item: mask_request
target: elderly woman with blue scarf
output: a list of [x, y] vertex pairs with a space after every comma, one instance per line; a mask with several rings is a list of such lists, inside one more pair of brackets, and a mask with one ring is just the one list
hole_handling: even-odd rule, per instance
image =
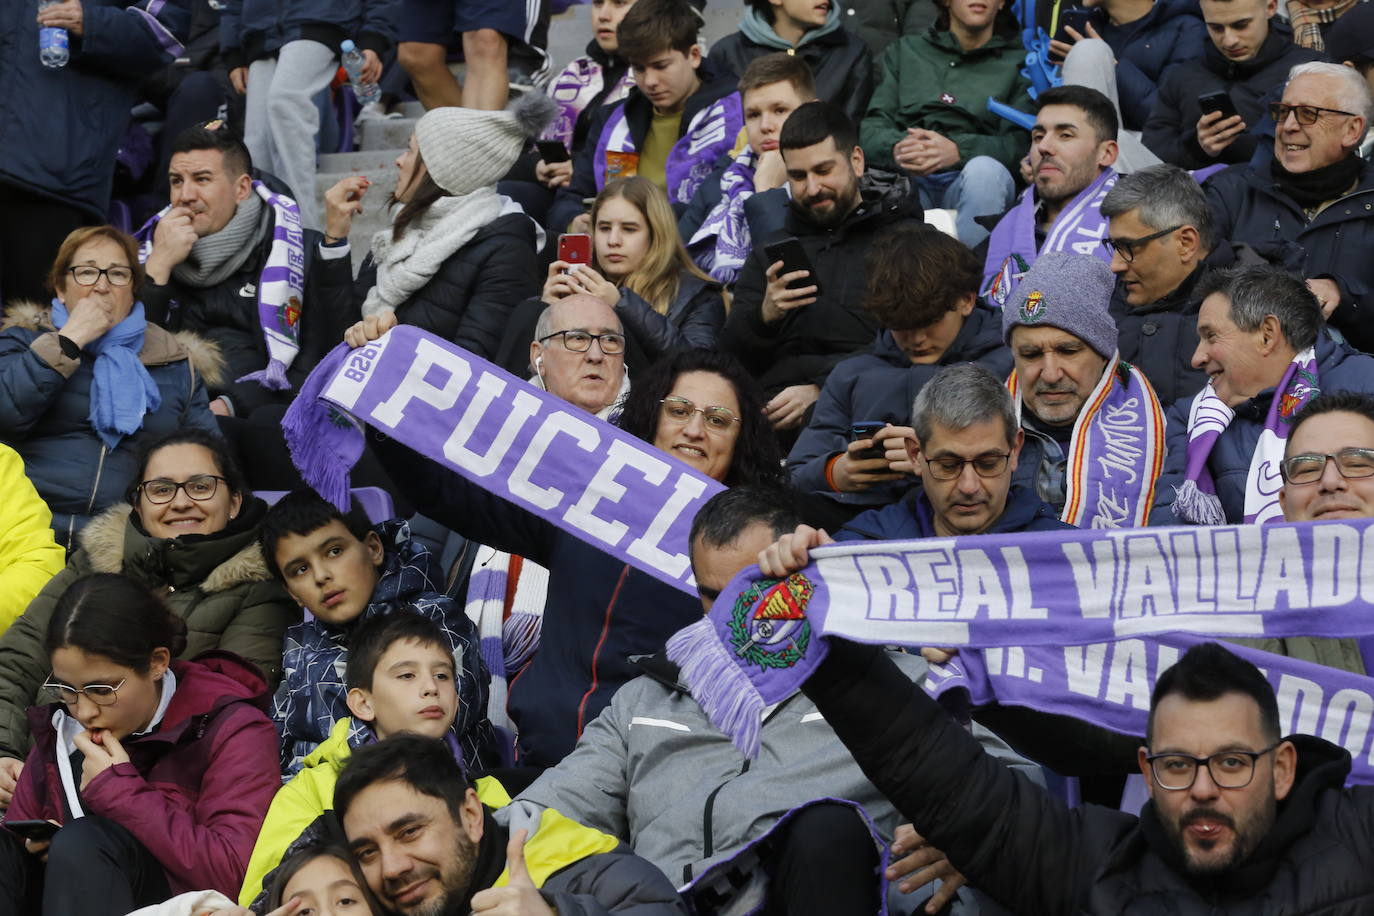
[[218, 431], [208, 407], [205, 380], [218, 374], [218, 355], [194, 338], [173, 335], [146, 320], [137, 295], [144, 278], [135, 240], [111, 226], [78, 228], [65, 239], [49, 272], [48, 284], [56, 294], [48, 309], [29, 302], [10, 303], [0, 327], [0, 440], [18, 451], [36, 488], [51, 509], [57, 541], [69, 548], [88, 519], [122, 498], [135, 473], [135, 453], [140, 442], [188, 426]]

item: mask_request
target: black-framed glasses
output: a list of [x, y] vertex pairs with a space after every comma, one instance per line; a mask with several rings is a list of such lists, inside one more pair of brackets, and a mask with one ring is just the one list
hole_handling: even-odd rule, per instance
[[948, 456], [936, 458], [924, 458], [932, 478], [939, 480], [954, 480], [961, 476], [966, 465], [972, 465], [976, 474], [983, 478], [995, 478], [1003, 473], [1008, 465], [1010, 453], [984, 454], [973, 458], [963, 458]]
[[1138, 251], [1152, 241], [1162, 238], [1184, 227], [1185, 223], [1135, 239], [1122, 239], [1102, 238], [1101, 243], [1109, 254], [1119, 253], [1125, 262], [1132, 263]]
[[1205, 757], [1197, 757], [1175, 753], [1150, 755], [1145, 758], [1149, 763], [1156, 782], [1163, 789], [1173, 791], [1187, 790], [1194, 784], [1199, 767], [1206, 764], [1212, 780], [1219, 788], [1238, 789], [1248, 786], [1253, 777], [1255, 766], [1258, 759], [1276, 749], [1283, 742], [1279, 741], [1259, 751], [1227, 750]]
[[741, 423], [740, 418], [727, 408], [720, 406], [699, 407], [689, 399], [678, 396], [670, 396], [659, 401], [663, 419], [678, 425], [686, 425], [694, 413], [701, 413], [706, 428], [713, 431], [722, 432], [730, 428], [732, 423]]
[[1342, 110], [1309, 105], [1293, 105], [1277, 102], [1269, 104], [1268, 111], [1276, 123], [1282, 125], [1287, 119], [1290, 113], [1295, 114], [1300, 125], [1309, 126], [1315, 124], [1324, 113], [1352, 117], [1357, 117], [1357, 114]]
[[566, 330], [553, 333], [538, 339], [541, 344], [555, 337], [561, 337], [565, 348], [573, 352], [588, 352], [593, 342], [597, 342], [604, 355], [619, 355], [624, 353], [626, 345], [625, 335], [615, 332], [594, 334], [578, 330]]
[[130, 285], [133, 278], [133, 271], [130, 267], [116, 266], [102, 269], [89, 265], [68, 268], [68, 272], [77, 284], [88, 287], [96, 285], [102, 275], [106, 277], [111, 286], [122, 287]]
[[1306, 485], [1318, 482], [1323, 475], [1328, 461], [1333, 461], [1342, 478], [1351, 479], [1374, 477], [1374, 449], [1352, 447], [1343, 449], [1336, 453], [1304, 453], [1284, 459], [1279, 466], [1284, 481], [1292, 485]]
[[79, 688], [52, 680], [50, 675], [50, 679], [41, 685], [54, 699], [68, 706], [74, 706], [83, 694], [98, 706], [111, 706], [117, 701], [117, 691], [126, 683], [127, 678], [121, 679], [118, 684], [111, 685], [101, 684], [89, 684]]
[[170, 502], [175, 496], [177, 490], [183, 490], [190, 499], [197, 501], [205, 501], [211, 499], [217, 491], [218, 483], [226, 479], [219, 475], [195, 475], [182, 482], [161, 478], [144, 481], [139, 485], [139, 489], [151, 504], [164, 504]]

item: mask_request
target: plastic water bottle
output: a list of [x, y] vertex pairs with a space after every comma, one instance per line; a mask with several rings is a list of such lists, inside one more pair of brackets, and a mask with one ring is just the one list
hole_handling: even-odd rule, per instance
[[340, 44], [342, 64], [349, 78], [350, 84], [360, 105], [367, 105], [378, 100], [381, 94], [380, 86], [377, 82], [367, 83], [362, 82], [362, 72], [365, 65], [365, 59], [352, 40], [345, 40]]
[[[52, 69], [60, 68], [66, 66], [69, 60], [69, 37], [66, 29], [46, 27], [39, 30], [39, 46], [40, 60], [45, 67]], [[45, 8], [61, 1], [59, 0], [39, 0], [38, 7], [40, 11]]]

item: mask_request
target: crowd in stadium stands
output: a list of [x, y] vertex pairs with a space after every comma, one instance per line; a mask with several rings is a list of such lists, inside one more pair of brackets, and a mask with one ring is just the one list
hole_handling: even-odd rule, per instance
[[[790, 583], [822, 547], [1001, 535], [1021, 545], [1089, 530], [1313, 523], [1374, 516], [1374, 0], [871, 0], [5, 0], [0, 23], [0, 916], [769, 914], [1374, 914], [1374, 797], [1358, 742], [1277, 697], [1264, 658], [1350, 683], [1354, 716], [1374, 714], [1374, 629], [1193, 642], [1150, 675], [1132, 735], [1080, 704], [1076, 712], [936, 698], [951, 663], [1004, 650], [867, 644], [838, 638], [785, 698], [750, 716], [751, 755], [669, 638], [708, 615], [739, 572]], [[454, 407], [457, 388], [435, 368], [459, 353], [477, 391], [427, 448], [393, 422], [350, 441], [351, 495], [333, 499], [298, 430], [334, 370], [360, 383], [403, 329], [432, 357], [395, 395]], [[566, 488], [604, 440], [618, 468], [564, 514], [526, 459], [497, 487], [498, 458], [535, 407], [558, 418], [535, 434], [547, 478]], [[592, 510], [620, 498], [636, 473], [697, 508], [680, 530], [659, 523], [635, 542]], [[320, 158], [379, 135], [396, 138], [394, 170], [328, 179]], [[587, 47], [571, 61], [550, 59], [550, 31]], [[707, 44], [707, 17], [737, 16], [738, 29]], [[324, 425], [341, 438], [359, 427], [339, 403]], [[511, 409], [468, 446], [495, 397]], [[678, 582], [653, 564], [678, 552]]]

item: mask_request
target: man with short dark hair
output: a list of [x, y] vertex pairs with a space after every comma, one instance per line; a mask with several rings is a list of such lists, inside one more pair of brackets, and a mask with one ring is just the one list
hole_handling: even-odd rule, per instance
[[[732, 309], [720, 339], [721, 347], [739, 357], [771, 399], [765, 408], [774, 427], [786, 430], [803, 426], [829, 372], [840, 360], [869, 346], [879, 327], [860, 307], [865, 288], [861, 256], [880, 235], [903, 223], [920, 223], [922, 211], [902, 182], [886, 188], [864, 181], [865, 161], [854, 124], [837, 106], [819, 100], [800, 106], [788, 118], [778, 139], [792, 196], [783, 228], [769, 237], [753, 239], [755, 248], [739, 274]], [[771, 244], [793, 236], [805, 252], [810, 268], [793, 270], [767, 254]]]
[[[1146, 146], [1164, 161], [1191, 170], [1219, 163], [1248, 163], [1260, 142], [1253, 129], [1261, 125], [1266, 116], [1265, 106], [1292, 66], [1321, 58], [1320, 54], [1294, 44], [1288, 26], [1276, 16], [1277, 0], [1201, 0], [1200, 5], [1210, 39], [1202, 57], [1174, 66], [1163, 81], [1142, 135]], [[1215, 109], [1202, 110], [1201, 96], [1214, 92], [1224, 92], [1238, 114], [1230, 115]]]
[[1039, 95], [1028, 160], [1033, 180], [1016, 205], [997, 222], [988, 240], [981, 291], [995, 306], [1005, 306], [1021, 277], [1040, 254], [1058, 251], [1076, 252], [1106, 258], [1099, 243], [1106, 231], [1105, 220], [1099, 210], [1104, 197], [1118, 179], [1113, 167], [1118, 155], [1118, 121], [1115, 109], [1103, 94], [1087, 87], [1066, 85], [1052, 88]]
[[1297, 244], [1304, 251], [1300, 272], [1314, 292], [1328, 321], [1354, 345], [1365, 350], [1374, 349], [1374, 325], [1367, 313], [1374, 302], [1374, 202], [1374, 169], [1357, 154], [1374, 116], [1374, 99], [1365, 80], [1355, 69], [1331, 63], [1309, 63], [1293, 68], [1280, 102], [1272, 106], [1277, 123], [1272, 161], [1227, 170], [1212, 177], [1204, 188], [1219, 236], [1251, 245], [1277, 239]]
[[[306, 309], [305, 281], [316, 258], [331, 256], [319, 232], [301, 229], [294, 199], [255, 175], [248, 150], [237, 136], [223, 128], [192, 127], [173, 141], [169, 166], [170, 204], [139, 231], [148, 279], [141, 294], [149, 320], [175, 331], [191, 331], [216, 345], [227, 366], [222, 380], [210, 382], [211, 410], [220, 415], [246, 417], [262, 405], [290, 403], [292, 389], [342, 334], [344, 322]], [[300, 280], [295, 287], [287, 280], [294, 257]]]
[[1367, 826], [1374, 815], [1374, 794], [1367, 788], [1344, 789], [1351, 762], [1345, 749], [1307, 734], [1283, 738], [1275, 693], [1257, 668], [1213, 642], [1193, 647], [1159, 677], [1151, 698], [1148, 737], [1137, 758], [1152, 799], [1139, 816], [1091, 805], [1073, 809], [1010, 774], [983, 753], [934, 700], [909, 687], [878, 648], [832, 639], [827, 657], [803, 687], [877, 785], [973, 884], [1016, 912], [1116, 914], [1177, 913], [1357, 913], [1374, 906], [1374, 852], [1367, 841]]
[[553, 813], [529, 841], [523, 830], [510, 835], [478, 797], [468, 775], [442, 740], [402, 734], [354, 750], [341, 772], [334, 792], [334, 808], [365, 882], [388, 912], [410, 916], [457, 916], [471, 912], [498, 912], [521, 916], [592, 916], [621, 912], [647, 916], [684, 916], [687, 911], [671, 882], [649, 863], [627, 851], [616, 839]]
[[1299, 280], [1274, 267], [1256, 266], [1220, 271], [1207, 279], [1198, 291], [1202, 299], [1197, 325], [1199, 340], [1192, 363], [1209, 377], [1207, 385], [1193, 398], [1177, 402], [1170, 411], [1168, 461], [1159, 486], [1178, 490], [1171, 507], [1155, 512], [1152, 524], [1262, 523], [1281, 519], [1280, 468], [1293, 416], [1322, 389], [1374, 393], [1374, 359], [1333, 338], [1325, 329], [1315, 297]]
[[[763, 897], [765, 913], [869, 916], [878, 911], [878, 850], [858, 810], [862, 809], [883, 839], [899, 836], [888, 878], [906, 895], [937, 877], [949, 881], [931, 898], [930, 910], [939, 910], [963, 882], [950, 872], [936, 866], [942, 857], [897, 831], [902, 817], [872, 786], [825, 722], [800, 695], [789, 698], [767, 714], [759, 727], [763, 753], [753, 765], [741, 769], [739, 751], [709, 720], [705, 712], [682, 685], [678, 667], [660, 653], [635, 660], [644, 674], [625, 685], [586, 730], [571, 754], [542, 775], [511, 804], [510, 828], [536, 822], [548, 807], [629, 841], [636, 851], [683, 884], [708, 876], [692, 887], [691, 899], [734, 913], [724, 901]], [[705, 503], [694, 518], [690, 535], [692, 566], [704, 610], [709, 611], [721, 590], [767, 546], [800, 522], [791, 492], [747, 485], [724, 490]], [[1011, 767], [1025, 764], [989, 731], [973, 725], [977, 740]], [[892, 658], [913, 684], [924, 678], [928, 666], [919, 656], [893, 652]]]

